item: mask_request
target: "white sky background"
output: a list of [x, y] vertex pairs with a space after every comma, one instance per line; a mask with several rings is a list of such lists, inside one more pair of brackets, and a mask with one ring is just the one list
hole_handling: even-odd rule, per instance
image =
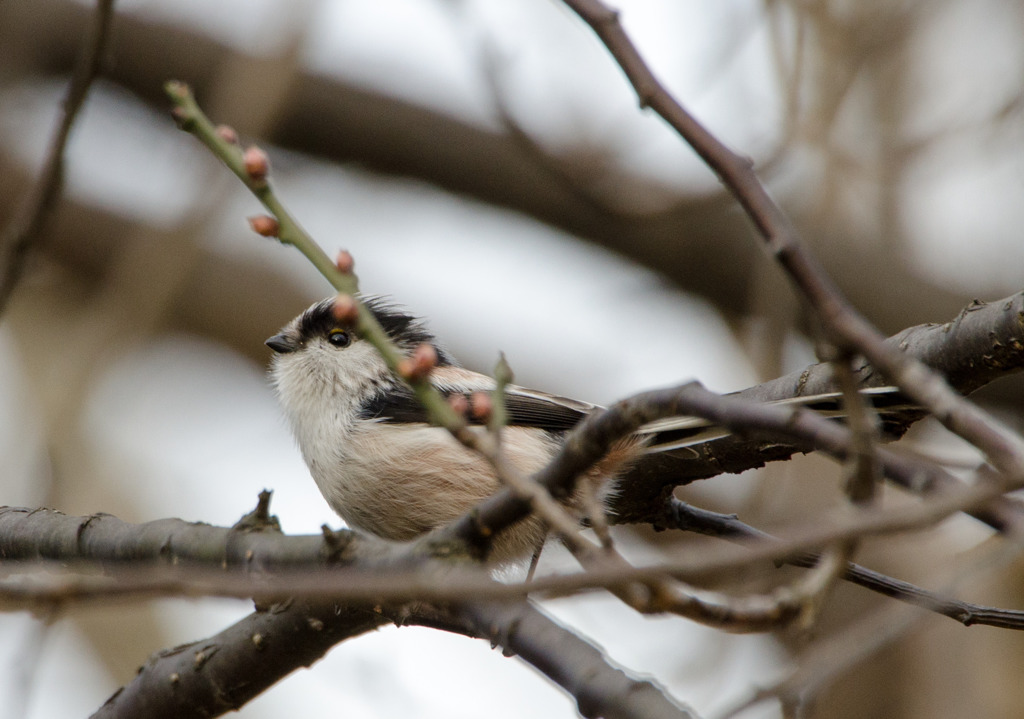
[[[485, 369], [505, 350], [521, 382], [603, 403], [641, 389], [697, 378], [716, 390], [738, 389], [754, 378], [721, 320], [703, 303], [665, 288], [654, 274], [519, 216], [450, 197], [415, 182], [385, 182], [358, 171], [289, 160], [275, 179], [286, 201], [330, 254], [340, 227], [355, 258], [364, 291], [389, 295], [432, 319], [431, 326], [468, 364]], [[279, 23], [307, 21], [307, 65], [489, 126], [494, 122], [479, 73], [480, 43], [491, 43], [503, 58], [502, 84], [523, 127], [554, 147], [580, 136], [606, 138], [626, 167], [684, 187], [712, 187], [716, 181], [659, 121], [638, 112], [631, 91], [589, 31], [551, 0], [451, 2], [417, 0], [299, 3], [243, 0], [164, 3], [123, 0], [118, 12], [148, 13], [195, 25], [245, 48], [273, 52], [288, 36]], [[174, 516], [228, 525], [250, 508], [260, 488], [275, 488], [273, 509], [290, 533], [316, 533], [321, 523], [340, 524], [319, 496], [277, 412], [261, 368], [208, 340], [174, 335], [156, 339], [115, 360], [87, 405], [88, 438], [109, 459], [106, 491], [132, 493], [151, 518]], [[571, 702], [518, 661], [506, 659], [485, 644], [428, 630], [389, 629], [341, 645], [311, 671], [300, 671], [240, 711], [243, 718], [320, 714], [326, 705], [354, 717], [472, 717], [487, 705], [489, 717], [573, 716]], [[749, 155], [771, 145], [778, 131], [777, 95], [756, 3], [620, 1], [626, 27], [661, 77], [720, 137]], [[181, 142], [170, 122], [100, 88], [88, 107], [71, 148], [67, 192], [160, 222], [176, 222], [196, 198], [187, 174], [205, 162], [202, 151]], [[770, 642], [758, 637], [727, 637], [680, 620], [644, 619], [608, 600], [553, 603], [551, 611], [605, 647], [614, 659], [632, 671], [651, 675], [702, 711], [725, 708], [778, 668]], [[1022, 190], [1020, 154], [955, 173], [935, 172], [907, 210], [910, 227], [929, 217], [914, 249], [928, 260], [927, 270], [970, 286], [973, 270], [1019, 274], [1020, 262], [1006, 262], [1016, 210], [995, 194]], [[87, 649], [65, 621], [48, 634], [28, 695], [29, 717], [79, 717], [95, 709], [114, 687], [82, 653]], [[39, 429], [20, 390], [18, 357], [0, 328], [0, 421], [0, 450], [7, 459], [3, 503], [34, 505]], [[219, 251], [255, 255], [307, 281], [312, 299], [326, 290], [298, 254], [253, 238], [240, 219], [253, 211], [251, 200], [237, 192], [223, 212], [223, 231], [214, 241]], [[22, 148], [31, 163], [40, 156], [61, 87], [23, 89], [0, 113], [0, 133], [31, 137], [26, 128], [42, 129]], [[176, 641], [187, 642], [213, 633], [251, 611], [245, 603], [167, 601], [160, 608]], [[987, 98], [985, 85], [955, 75], [939, 89], [922, 82], [921, 93], [963, 93], [976, 105]], [[945, 55], [983, 65], [987, 58], [947, 40], [951, 31], [940, 24], [933, 32]], [[0, 616], [0, 635], [13, 638], [35, 630], [24, 616]], [[0, 667], [17, 666], [22, 642], [0, 641]], [[0, 673], [0, 696], [19, 687], [17, 672]], [[977, 236], [979, 213], [994, 229]], [[735, 52], [723, 52], [721, 38], [728, 33]], [[950, 28], [968, 22], [951, 12]], [[459, 276], [458, 287], [436, 277]], [[66, 686], [59, 694], [34, 688]], [[962, 164], [964, 152], [947, 151]]]

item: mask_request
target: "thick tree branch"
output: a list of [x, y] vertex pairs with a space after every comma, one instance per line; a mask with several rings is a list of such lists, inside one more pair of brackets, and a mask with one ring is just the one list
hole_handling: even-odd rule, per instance
[[[1024, 294], [1018, 294], [990, 303], [973, 303], [950, 322], [915, 326], [904, 330], [885, 341], [888, 347], [919, 359], [944, 376], [957, 391], [968, 394], [997, 379], [1020, 372], [1024, 366]], [[739, 434], [696, 447], [696, 455], [648, 456], [630, 471], [622, 481], [623, 491], [612, 498], [613, 519], [620, 522], [654, 522], [663, 496], [676, 486], [726, 473], [737, 473], [761, 466], [768, 462], [788, 459], [795, 453], [808, 451], [809, 446], [782, 442], [767, 446], [762, 442]], [[835, 391], [829, 363], [820, 363], [736, 393], [737, 397], [763, 402]], [[884, 416], [884, 431], [890, 437], [901, 437], [922, 415], [917, 411]], [[858, 373], [861, 387], [879, 387], [886, 381], [865, 362]]]
[[113, 694], [93, 716], [99, 719], [130, 718], [137, 717], [179, 719], [194, 717], [212, 717], [236, 710], [296, 669], [310, 666], [325, 655], [335, 644], [379, 627], [390, 620], [370, 607], [342, 606], [304, 601], [289, 601], [255, 612], [212, 637], [154, 653], [132, 681]]
[[[576, 697], [584, 716], [595, 710], [608, 717], [688, 716], [648, 682], [638, 682], [609, 666], [598, 651], [525, 604], [493, 606], [462, 605], [453, 615], [436, 609], [423, 614], [422, 608], [372, 609], [376, 602], [336, 604], [322, 600], [287, 600], [259, 611], [213, 637], [153, 655], [134, 681], [113, 695], [95, 716], [104, 717], [171, 717], [214, 716], [234, 710], [295, 669], [313, 663], [335, 644], [391, 621], [416, 624], [422, 615], [424, 623], [452, 630], [466, 623], [459, 618], [472, 618], [470, 635], [485, 636], [533, 664]], [[163, 520], [133, 527], [110, 516], [68, 517], [49, 511], [32, 512], [7, 508], [0, 511], [0, 557], [72, 560], [76, 557], [103, 561], [112, 567], [147, 561], [165, 565], [197, 564], [245, 568], [248, 574], [272, 571], [279, 562], [316, 569], [345, 554], [350, 562], [355, 547], [320, 537], [285, 537], [275, 532], [258, 532]], [[417, 583], [399, 575], [406, 592], [416, 593]], [[390, 565], [378, 577], [382, 582], [394, 567]], [[307, 588], [315, 595], [316, 583]], [[289, 580], [283, 588], [295, 588]]]
[[675, 704], [665, 693], [651, 682], [633, 679], [620, 670], [610, 666], [599, 650], [570, 632], [551, 632], [553, 622], [529, 604], [471, 604], [459, 608], [460, 613], [468, 617], [477, 632], [508, 652], [515, 653], [565, 689], [575, 697], [580, 714], [585, 717], [604, 717], [611, 719], [633, 717], [648, 719], [672, 718], [681, 719], [696, 716], [691, 709]]
[[18, 560], [95, 561], [115, 565], [133, 562], [179, 564], [200, 563], [210, 566], [238, 567], [258, 571], [265, 568], [319, 566], [346, 561], [349, 542], [355, 541], [350, 533], [342, 534], [334, 547], [319, 536], [285, 537], [280, 534], [231, 530], [202, 523], [190, 523], [177, 519], [161, 519], [139, 525], [127, 523], [111, 515], [103, 514], [80, 517], [65, 515], [54, 510], [0, 507], [0, 560]]
[[[313, 537], [215, 527], [166, 519], [134, 526], [111, 517], [69, 517], [55, 511], [0, 508], [0, 555], [5, 561], [0, 579], [0, 599], [10, 608], [28, 608], [88, 600], [148, 596], [219, 596], [277, 601], [286, 596], [312, 601], [329, 599], [353, 605], [392, 605], [414, 602], [521, 601], [529, 595], [564, 596], [591, 589], [616, 587], [632, 582], [646, 583], [667, 576], [698, 582], [716, 581], [729, 574], [760, 563], [786, 561], [803, 566], [817, 561], [809, 549], [849, 538], [905, 531], [930, 524], [971, 503], [983, 501], [991, 487], [956, 490], [920, 506], [868, 512], [858, 516], [815, 520], [804, 527], [790, 527], [790, 539], [774, 540], [731, 517], [696, 509], [673, 500], [666, 507], [662, 525], [735, 539], [757, 539], [743, 547], [727, 546], [647, 567], [605, 566], [574, 574], [545, 576], [520, 584], [495, 583], [483, 569], [420, 560], [416, 553], [382, 551], [380, 541], [358, 539], [346, 530]], [[963, 613], [975, 613], [996, 619], [1001, 611], [1005, 627], [1019, 628], [1016, 613], [962, 604], [966, 611], [954, 617], [965, 623], [998, 623], [993, 621], [971, 622]], [[926, 608], [946, 613], [922, 591], [911, 590]], [[892, 590], [870, 578], [862, 584], [892, 596]], [[74, 534], [81, 533], [82, 542], [73, 541]]]
[[397, 608], [362, 608], [302, 601], [291, 601], [259, 610], [212, 637], [153, 654], [134, 680], [114, 694], [93, 716], [105, 719], [136, 717], [172, 718], [210, 717], [236, 710], [295, 669], [311, 666], [335, 644], [387, 624], [427, 626], [476, 638], [485, 638], [508, 655], [518, 655], [573, 695], [581, 715], [644, 719], [651, 717], [686, 719], [697, 716], [677, 705], [649, 681], [637, 681], [609, 663], [600, 651], [528, 604], [470, 604], [449, 609], [419, 605]]

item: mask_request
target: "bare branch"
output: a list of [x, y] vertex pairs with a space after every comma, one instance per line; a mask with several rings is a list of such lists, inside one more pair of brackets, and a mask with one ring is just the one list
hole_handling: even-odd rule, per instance
[[[950, 618], [966, 626], [977, 624], [1017, 630], [1024, 629], [1024, 611], [984, 606], [947, 597], [880, 573], [849, 561], [842, 576], [844, 580], [891, 598], [923, 608]], [[776, 542], [780, 540], [739, 520], [735, 515], [726, 515], [694, 507], [673, 497], [667, 503], [665, 527], [697, 532], [706, 535], [741, 541]], [[785, 562], [794, 566], [807, 567], [817, 563], [819, 556], [813, 552], [787, 556]]]
[[[840, 673], [861, 662], [906, 633], [929, 615], [912, 612], [908, 607], [891, 606], [861, 619], [837, 634], [825, 638], [813, 644], [801, 653], [798, 664], [792, 668], [784, 678], [773, 685], [759, 691], [749, 700], [724, 716], [736, 716], [745, 708], [772, 698], [779, 700], [784, 705], [804, 705]], [[1018, 535], [1013, 542], [1003, 543], [987, 551], [987, 556], [968, 565], [963, 569], [954, 573], [952, 579], [946, 582], [948, 591], [977, 575], [983, 569], [989, 571], [1013, 562], [1019, 557], [1020, 544]]]
[[[483, 601], [521, 601], [529, 595], [564, 596], [596, 588], [611, 588], [634, 582], [649, 584], [671, 576], [704, 583], [758, 563], [783, 561], [806, 567], [818, 560], [808, 549], [854, 537], [904, 531], [925, 526], [955, 510], [965, 497], [963, 493], [922, 506], [868, 513], [861, 517], [821, 518], [807, 526], [790, 528], [790, 539], [774, 539], [730, 517], [670, 502], [663, 525], [734, 539], [756, 539], [742, 547], [727, 546], [648, 567], [603, 566], [581, 573], [546, 576], [520, 584], [496, 583], [482, 569], [437, 562], [410, 562], [348, 532], [333, 533], [333, 541], [320, 536], [287, 536], [274, 532], [230, 529], [166, 519], [134, 526], [112, 517], [69, 517], [51, 510], [0, 509], [0, 552], [6, 559], [0, 582], [0, 596], [7, 608], [46, 607], [93, 599], [210, 595], [278, 601], [285, 595], [311, 601], [329, 599], [355, 604], [399, 604], [412, 601], [455, 602], [471, 597]], [[847, 578], [877, 591], [949, 616], [967, 625], [978, 623], [1020, 629], [1022, 613], [947, 600], [865, 570], [863, 574], [850, 570]]]
[[[915, 357], [944, 375], [958, 391], [968, 395], [991, 381], [1024, 370], [1024, 345], [1021, 341], [1020, 317], [1024, 316], [1024, 293], [1017, 294], [992, 303], [973, 303], [950, 322], [913, 326], [885, 340], [889, 348]], [[622, 490], [612, 498], [613, 520], [620, 522], [656, 522], [664, 494], [676, 486], [725, 473], [735, 473], [762, 466], [767, 462], [787, 459], [797, 452], [810, 451], [812, 445], [789, 442], [769, 445], [742, 435], [735, 435], [701, 446], [693, 456], [649, 456], [629, 471], [620, 483]], [[829, 363], [821, 363], [738, 392], [734, 396], [765, 402], [832, 391], [836, 388]], [[887, 437], [901, 437], [922, 415], [917, 411], [884, 416], [884, 430]], [[865, 363], [857, 372], [859, 387], [882, 386], [886, 381]], [[915, 486], [900, 483], [898, 477], [889, 476], [904, 488], [916, 491]], [[988, 521], [999, 522], [990, 516]]]
[[370, 607], [355, 607], [299, 601], [290, 601], [258, 611], [211, 637], [155, 653], [146, 662], [132, 681], [115, 692], [93, 716], [97, 719], [140, 717], [179, 719], [187, 717], [212, 717], [236, 710], [296, 669], [310, 666], [325, 655], [335, 644], [379, 627], [390, 620]]
[[528, 604], [500, 605], [466, 605], [451, 609], [418, 605], [394, 609], [365, 608], [301, 601], [291, 601], [261, 609], [212, 637], [154, 654], [141, 669], [137, 677], [110, 698], [93, 717], [211, 717], [235, 710], [296, 669], [310, 666], [338, 643], [388, 623], [428, 626], [475, 637], [485, 637], [508, 654], [519, 656], [564, 688], [576, 699], [581, 715], [644, 719], [648, 717], [696, 718], [695, 714], [679, 706], [651, 682], [635, 680], [609, 664], [599, 651]]
[[585, 717], [627, 718], [634, 717], [648, 719], [697, 717], [692, 710], [674, 703], [665, 692], [651, 682], [632, 679], [620, 670], [610, 666], [599, 650], [570, 632], [555, 632], [551, 629], [558, 626], [529, 604], [472, 604], [461, 608], [461, 612], [470, 619], [475, 630], [509, 652], [515, 653], [565, 689], [576, 698], [580, 714]]

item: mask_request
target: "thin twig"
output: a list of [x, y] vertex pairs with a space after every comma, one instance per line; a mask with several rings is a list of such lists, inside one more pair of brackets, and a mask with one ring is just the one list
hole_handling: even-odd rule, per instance
[[844, 466], [846, 478], [846, 490], [851, 501], [857, 504], [870, 504], [876, 496], [881, 477], [876, 451], [879, 440], [879, 426], [878, 417], [870, 403], [860, 393], [851, 363], [854, 358], [843, 355], [832, 362], [837, 383], [843, 394], [847, 425], [851, 430], [851, 452]]
[[488, 461], [499, 481], [510, 489], [518, 496], [528, 501], [534, 514], [539, 518], [574, 551], [585, 553], [594, 546], [580, 534], [580, 524], [577, 518], [573, 517], [565, 506], [556, 501], [546, 489], [534, 481], [506, 457], [502, 450], [502, 434], [507, 421], [507, 410], [505, 402], [505, 389], [513, 381], [513, 372], [502, 353], [494, 371], [495, 387], [491, 394], [491, 401], [486, 410], [487, 433], [483, 434], [469, 428], [459, 429], [450, 429], [452, 435], [466, 447], [476, 452]]
[[[966, 626], [977, 624], [1024, 631], [1024, 610], [1005, 609], [970, 603], [942, 595], [850, 562], [841, 576], [844, 580], [883, 595], [948, 617]], [[667, 502], [665, 528], [674, 528], [745, 543], [753, 541], [769, 543], [783, 541], [775, 536], [757, 529], [741, 521], [734, 515], [721, 514], [689, 505], [672, 496]], [[786, 564], [801, 567], [813, 566], [820, 559], [816, 553], [802, 553], [785, 557]]]
[[[371, 312], [355, 297], [358, 293], [358, 280], [351, 268], [340, 269], [300, 225], [274, 191], [269, 179], [269, 166], [265, 164], [262, 172], [254, 173], [246, 163], [246, 154], [236, 142], [232, 132], [225, 132], [214, 125], [202, 111], [188, 86], [178, 80], [165, 83], [165, 91], [174, 105], [172, 113], [180, 128], [194, 136], [231, 170], [274, 217], [278, 225], [272, 231], [280, 241], [299, 250], [339, 293], [353, 298], [358, 314], [355, 327], [362, 337], [377, 349], [391, 370], [400, 376], [399, 366], [406, 357], [394, 344]], [[466, 426], [465, 418], [456, 413], [425, 375], [415, 377], [403, 376], [436, 423], [454, 432], [463, 431]]]
[[[848, 497], [854, 504], [868, 506], [876, 495], [876, 488], [882, 478], [876, 456], [878, 440], [878, 423], [869, 402], [860, 393], [852, 366], [853, 357], [826, 342], [826, 348], [837, 384], [842, 392], [847, 424], [850, 429], [850, 450], [843, 462], [843, 469], [847, 479], [846, 488]], [[805, 581], [807, 600], [801, 622], [804, 627], [810, 626], [834, 584], [840, 579], [855, 554], [859, 540], [855, 538], [833, 543], [826, 548], [812, 567], [812, 576]]]
[[[837, 675], [862, 662], [879, 650], [905, 634], [930, 615], [913, 612], [906, 607], [890, 607], [861, 619], [837, 634], [820, 640], [801, 653], [798, 664], [780, 681], [755, 693], [753, 697], [726, 713], [725, 717], [735, 716], [751, 706], [773, 698], [785, 704], [805, 704]], [[995, 568], [1005, 566], [1019, 558], [1021, 536], [1015, 536], [1013, 541], [999, 544], [986, 558], [971, 562], [945, 582], [947, 592], [952, 591], [983, 571], [991, 571]]]

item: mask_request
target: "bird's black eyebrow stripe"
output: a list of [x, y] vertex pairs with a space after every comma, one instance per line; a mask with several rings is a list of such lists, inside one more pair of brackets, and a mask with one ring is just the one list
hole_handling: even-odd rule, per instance
[[331, 329], [338, 325], [332, 314], [333, 298], [328, 298], [307, 309], [302, 315], [299, 322], [299, 336], [305, 339], [325, 334]]
[[[553, 432], [561, 432], [572, 428], [587, 415], [582, 411], [529, 396], [510, 394], [505, 397], [509, 418], [508, 425], [513, 426], [537, 428]], [[410, 389], [404, 386], [396, 386], [385, 392], [379, 392], [360, 406], [359, 419], [374, 419], [389, 423], [429, 423], [429, 416]], [[472, 424], [482, 424], [479, 420], [468, 411], [465, 419]], [[453, 391], [441, 389], [442, 394], [447, 398], [457, 393]], [[470, 400], [469, 394], [465, 393], [466, 400]]]
[[413, 346], [423, 343], [436, 344], [436, 338], [425, 328], [420, 320], [377, 297], [363, 299], [364, 304], [393, 341], [404, 346]]
[[[419, 344], [426, 343], [434, 347], [438, 356], [438, 366], [457, 366], [457, 363], [451, 355], [438, 344], [434, 335], [429, 332], [418, 318], [391, 305], [380, 297], [362, 298], [363, 303], [372, 314], [394, 343], [406, 351], [410, 351]], [[299, 322], [299, 335], [305, 339], [325, 335], [339, 324], [332, 313], [334, 298], [328, 298], [305, 310]]]

